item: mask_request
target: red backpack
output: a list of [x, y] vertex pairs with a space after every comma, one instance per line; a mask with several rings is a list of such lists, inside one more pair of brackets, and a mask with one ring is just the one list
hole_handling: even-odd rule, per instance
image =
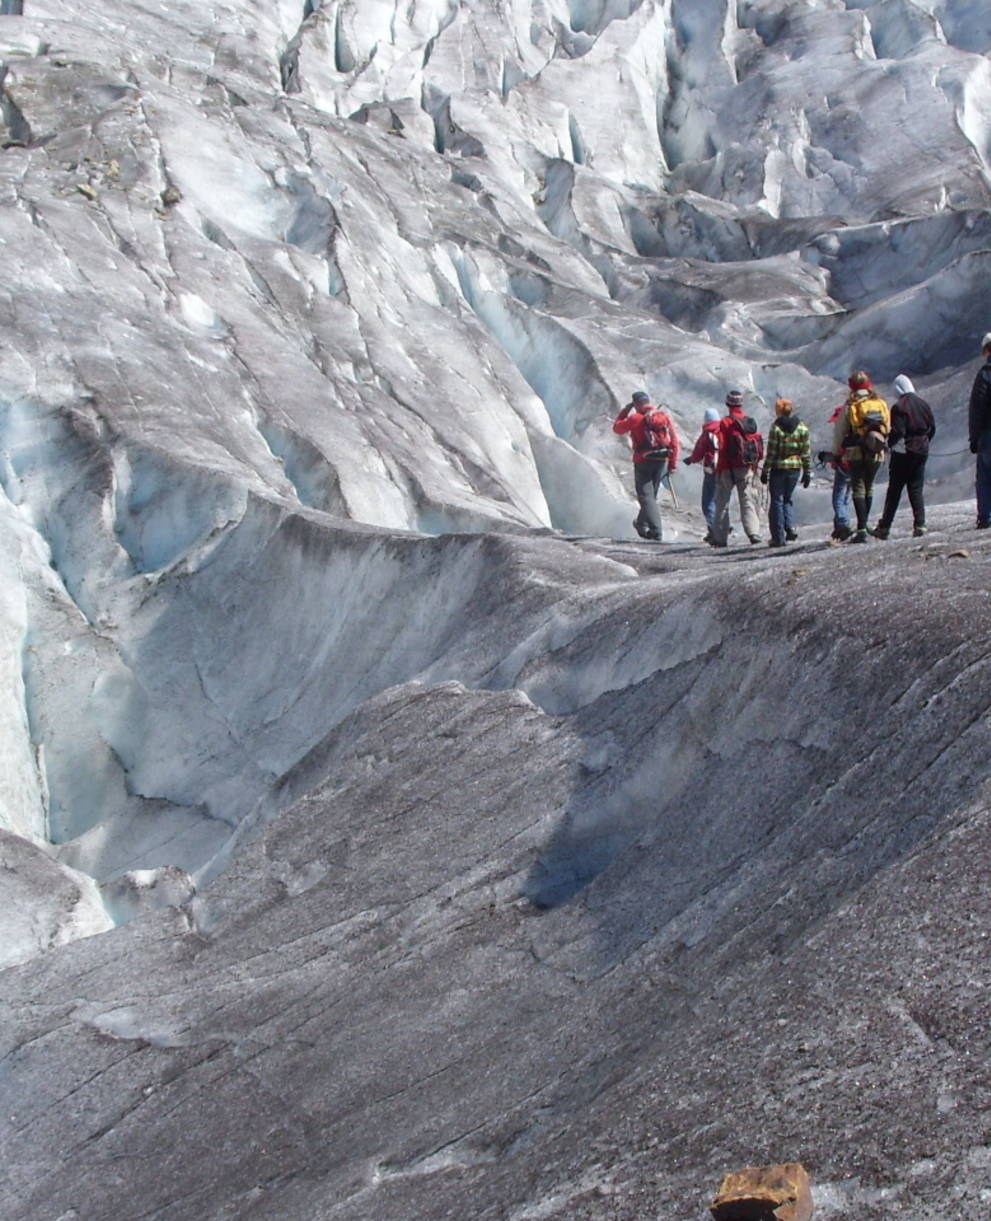
[[747, 415], [742, 417], [730, 417], [733, 425], [729, 432], [726, 443], [727, 465], [732, 469], [748, 468], [753, 469], [760, 463], [764, 454], [763, 440], [755, 420]]
[[644, 457], [658, 459], [669, 457], [673, 447], [673, 440], [671, 424], [665, 412], [652, 408], [643, 418], [642, 424], [644, 432], [645, 442], [637, 447], [637, 453]]

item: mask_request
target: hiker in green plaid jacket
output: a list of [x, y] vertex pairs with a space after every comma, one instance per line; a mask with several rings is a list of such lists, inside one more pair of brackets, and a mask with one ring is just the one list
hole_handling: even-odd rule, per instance
[[767, 446], [761, 481], [769, 487], [770, 498], [769, 511], [770, 538], [769, 547], [780, 547], [798, 538], [794, 519], [793, 494], [801, 477], [803, 487], [807, 488], [811, 480], [811, 448], [809, 428], [794, 413], [794, 405], [789, 399], [779, 398], [775, 405], [776, 417], [768, 432]]

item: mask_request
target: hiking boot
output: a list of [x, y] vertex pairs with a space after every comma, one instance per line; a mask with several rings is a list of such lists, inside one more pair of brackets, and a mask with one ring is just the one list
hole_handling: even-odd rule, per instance
[[785, 540], [777, 540], [772, 538], [768, 543], [768, 547], [774, 548], [778, 548], [786, 546]]
[[869, 538], [868, 533], [866, 529], [858, 529], [852, 536], [849, 541], [855, 544], [867, 543]]
[[976, 524], [976, 529], [984, 529], [991, 528], [991, 521], [982, 521], [978, 520]]
[[799, 536], [797, 531], [793, 530], [786, 530], [785, 539], [789, 542], [793, 542], [797, 541]]
[[762, 542], [762, 538], [758, 535], [748, 535], [749, 542], [752, 544], [758, 544]]
[[890, 535], [890, 529], [882, 526], [878, 525], [871, 532], [875, 538], [882, 540], [888, 540]]
[[918, 525], [913, 528], [913, 537], [924, 537], [928, 532], [927, 527], [924, 525]]
[[846, 525], [842, 525], [840, 526], [835, 526], [832, 533], [832, 537], [838, 541], [842, 542], [848, 540], [852, 532], [850, 527]]
[[727, 543], [723, 541], [720, 541], [714, 538], [709, 538], [708, 542], [711, 547], [718, 548], [723, 548], [727, 546]]

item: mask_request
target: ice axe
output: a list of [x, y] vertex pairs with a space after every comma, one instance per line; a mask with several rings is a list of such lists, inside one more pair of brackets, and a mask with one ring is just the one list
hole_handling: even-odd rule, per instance
[[671, 475], [667, 472], [662, 478], [662, 483], [667, 489], [671, 496], [674, 508], [679, 509], [680, 507], [676, 491], [674, 487]]

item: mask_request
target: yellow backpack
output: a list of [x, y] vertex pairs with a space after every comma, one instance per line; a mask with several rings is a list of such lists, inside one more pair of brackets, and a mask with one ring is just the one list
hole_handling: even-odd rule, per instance
[[848, 406], [848, 419], [851, 436], [850, 444], [859, 446], [869, 454], [876, 455], [883, 452], [890, 427], [890, 415], [888, 407], [884, 400], [872, 395], [867, 397], [853, 399]]

